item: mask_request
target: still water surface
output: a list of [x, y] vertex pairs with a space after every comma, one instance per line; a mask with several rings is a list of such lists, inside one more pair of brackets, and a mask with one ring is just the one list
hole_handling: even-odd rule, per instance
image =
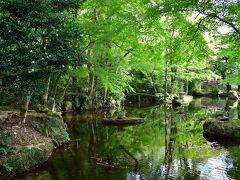
[[[237, 104], [223, 99], [213, 99], [201, 98], [193, 101], [189, 106], [173, 109], [169, 107], [159, 106], [143, 107], [139, 108], [129, 107], [121, 111], [99, 112], [85, 112], [64, 114], [64, 119], [68, 126], [71, 139], [69, 146], [56, 151], [47, 163], [33, 171], [15, 178], [22, 179], [95, 179], [113, 180], [167, 179], [208, 179], [212, 180], [231, 179], [240, 179], [240, 143], [229, 139], [213, 139], [208, 137], [204, 137], [202, 127], [203, 121], [215, 116], [221, 111], [225, 111], [225, 115], [237, 120], [240, 113], [236, 108]], [[143, 124], [132, 126], [111, 126], [103, 125], [101, 121], [104, 117], [118, 117], [116, 116], [137, 117], [144, 118], [145, 122]]]

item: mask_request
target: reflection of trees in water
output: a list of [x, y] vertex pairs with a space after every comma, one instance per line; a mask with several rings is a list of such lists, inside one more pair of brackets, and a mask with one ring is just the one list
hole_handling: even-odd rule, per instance
[[[95, 119], [96, 116], [92, 117], [85, 114], [83, 120], [79, 116], [69, 124], [69, 128], [71, 136], [70, 148], [57, 155], [54, 160], [49, 162], [49, 169], [53, 177], [60, 178], [64, 173], [64, 177], [80, 177], [84, 178], [101, 176], [99, 177], [111, 177], [107, 175], [110, 171], [114, 174], [119, 172], [119, 177], [138, 179], [176, 179], [182, 177], [186, 179], [194, 179], [200, 176], [209, 163], [207, 160], [213, 157], [218, 157], [222, 150], [211, 148], [202, 135], [202, 120], [208, 119], [208, 111], [198, 106], [193, 106], [187, 107], [181, 107], [174, 110], [170, 107], [165, 106], [159, 107], [139, 109], [126, 109], [126, 116], [145, 117], [146, 121], [145, 124], [121, 128], [117, 127], [104, 126]], [[86, 121], [87, 117], [91, 119]], [[139, 162], [137, 164], [134, 158]]]
[[[227, 145], [225, 141], [217, 143], [221, 148], [211, 147], [205, 142], [201, 141], [202, 137], [196, 136], [193, 134], [201, 134], [201, 132], [198, 132], [197, 127], [194, 131], [194, 127], [196, 124], [191, 127], [188, 127], [184, 125], [191, 121], [192, 122], [196, 122], [200, 119], [193, 115], [200, 114], [199, 118], [201, 119], [201, 115], [204, 111], [199, 110], [195, 113], [190, 107], [191, 111], [189, 111], [186, 109], [179, 109], [179, 117], [176, 115], [174, 115], [174, 111], [168, 109], [165, 114], [165, 147], [166, 150], [165, 155], [165, 166], [160, 166], [156, 173], [159, 173], [155, 177], [161, 177], [164, 179], [174, 179], [179, 177], [189, 179], [194, 179], [197, 177], [207, 178], [220, 177], [228, 178], [230, 173], [230, 177], [240, 178], [239, 174], [235, 172], [238, 170], [232, 167], [238, 167], [237, 163], [240, 163], [239, 158], [235, 158], [234, 162], [232, 157], [237, 157], [236, 155], [229, 157], [226, 153], [235, 154], [239, 151], [239, 146], [236, 146], [236, 143], [229, 143], [233, 141], [230, 139], [227, 140]], [[232, 101], [230, 105], [229, 102], [225, 102], [225, 112], [228, 112], [228, 116], [232, 119], [239, 117], [239, 109], [238, 111], [235, 104], [233, 107]], [[190, 137], [184, 136], [185, 142], [179, 139], [179, 135], [183, 129]], [[188, 133], [188, 131], [192, 131], [192, 133]], [[200, 141], [198, 143], [198, 137]], [[199, 151], [199, 154], [195, 153]], [[231, 146], [229, 150], [229, 145]], [[194, 136], [190, 136], [191, 134]]]
[[177, 130], [175, 126], [175, 122], [173, 118], [173, 111], [171, 107], [170, 111], [170, 115], [168, 114], [168, 110], [165, 104], [164, 106], [164, 112], [165, 118], [164, 116], [165, 122], [165, 162], [164, 162], [166, 170], [166, 178], [168, 178], [171, 168], [172, 170], [173, 161], [175, 138], [175, 136], [174, 136]]
[[[172, 108], [167, 109], [165, 105], [164, 109], [165, 129], [165, 151], [164, 166], [160, 166], [156, 172], [155, 177], [160, 177], [166, 179], [170, 179], [180, 177], [188, 178], [189, 179], [193, 179], [200, 176], [198, 168], [199, 161], [197, 161], [198, 157], [193, 157], [189, 154], [185, 154], [188, 150], [190, 154], [195, 148], [201, 151], [200, 149], [207, 145], [207, 143], [202, 136], [194, 136], [195, 132], [200, 134], [199, 129], [201, 130], [201, 124], [198, 118], [202, 118], [195, 115], [194, 108], [188, 111], [188, 107], [183, 107], [174, 112]], [[198, 108], [199, 115], [204, 114], [204, 110], [202, 113]], [[198, 155], [201, 156], [201, 154]]]
[[195, 99], [194, 104], [197, 105], [201, 106], [207, 109], [212, 112], [216, 112], [219, 111], [224, 110], [224, 109], [226, 105], [226, 99], [218, 98], [197, 98], [199, 99]]

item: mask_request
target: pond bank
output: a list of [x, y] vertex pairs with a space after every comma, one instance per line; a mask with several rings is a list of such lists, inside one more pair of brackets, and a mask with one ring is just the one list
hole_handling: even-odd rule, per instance
[[27, 171], [36, 166], [48, 160], [52, 153], [54, 147], [61, 145], [68, 142], [69, 138], [66, 126], [60, 114], [56, 113], [49, 112], [45, 113], [38, 113], [33, 111], [29, 112], [27, 120], [26, 126], [20, 125], [19, 122], [21, 123], [20, 112], [16, 110], [12, 111], [5, 111], [1, 110], [0, 113], [0, 177], [8, 176], [14, 174], [21, 173]]

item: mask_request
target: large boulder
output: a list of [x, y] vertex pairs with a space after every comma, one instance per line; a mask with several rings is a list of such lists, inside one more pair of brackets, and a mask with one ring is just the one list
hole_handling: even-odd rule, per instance
[[55, 145], [61, 145], [68, 142], [69, 140], [69, 136], [67, 132], [67, 127], [63, 120], [62, 116], [58, 113], [49, 112], [47, 113], [37, 113], [31, 112], [33, 113], [29, 113], [27, 122], [30, 127], [39, 132], [43, 135], [51, 138]]
[[237, 92], [238, 91], [232, 90], [230, 91], [229, 91], [228, 95], [228, 99], [239, 100], [240, 99]]
[[[18, 115], [20, 113], [14, 113], [7, 111], [1, 113], [1, 118], [6, 122], [1, 124], [0, 125], [0, 179], [6, 176], [27, 171], [36, 166], [48, 160], [52, 153], [54, 145], [60, 145], [69, 141], [69, 136], [67, 132], [67, 128], [62, 118], [60, 113], [53, 113], [48, 110], [47, 113], [41, 113], [33, 111], [29, 111], [27, 118], [27, 122], [26, 126], [23, 126], [18, 123], [21, 119]], [[13, 121], [15, 118], [17, 121]]]
[[2, 142], [5, 146], [1, 146], [1, 149], [6, 149], [6, 152], [0, 154], [0, 177], [12, 174], [21, 173], [29, 170], [33, 167], [48, 160], [52, 153], [54, 146], [51, 139], [41, 135], [41, 134], [28, 127], [24, 128], [16, 125], [5, 131], [3, 135], [9, 139], [13, 139]]
[[222, 137], [240, 138], [240, 121], [238, 120], [223, 121], [219, 120], [208, 120], [210, 121], [206, 121], [203, 126], [204, 132], [208, 135]]
[[33, 167], [48, 160], [48, 159], [52, 153], [53, 149], [53, 145], [50, 141], [48, 144], [46, 143], [33, 146], [25, 146], [20, 148], [17, 153], [9, 156], [7, 156], [1, 160], [0, 161], [2, 170], [4, 175], [6, 175], [20, 173], [27, 171], [28, 171]]

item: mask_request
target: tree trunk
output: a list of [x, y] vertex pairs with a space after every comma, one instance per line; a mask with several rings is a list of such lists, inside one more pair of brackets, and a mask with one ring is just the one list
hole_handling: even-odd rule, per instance
[[165, 81], [164, 94], [164, 99], [165, 103], [167, 99], [167, 87], [168, 89], [167, 83], [168, 69], [168, 63], [167, 58], [166, 56], [165, 63]]
[[109, 89], [105, 88], [104, 95], [104, 101], [102, 102], [106, 103], [107, 101], [107, 96], [108, 90]]
[[87, 53], [88, 59], [89, 62], [87, 64], [89, 79], [88, 95], [91, 99], [91, 104], [93, 108], [93, 98], [94, 82], [94, 75], [92, 71], [92, 69], [93, 65], [91, 61], [92, 57], [91, 52], [92, 54], [92, 49], [94, 45], [94, 42], [89, 48]]
[[177, 93], [178, 93], [179, 88], [178, 90], [176, 83], [176, 78], [177, 68], [175, 67], [171, 67], [171, 92], [172, 94]]
[[25, 127], [27, 117], [28, 113], [29, 105], [31, 97], [30, 95], [27, 95], [26, 99], [23, 101], [22, 109], [23, 111], [22, 110], [23, 115], [23, 119], [22, 123], [24, 126]]
[[56, 98], [58, 87], [59, 82], [61, 78], [61, 76], [62, 75], [58, 74], [54, 84], [54, 88], [53, 97], [55, 100]]
[[49, 76], [46, 81], [46, 90], [44, 95], [43, 96], [43, 102], [45, 106], [47, 106], [49, 91], [50, 84], [51, 78], [51, 76]]
[[91, 77], [90, 86], [90, 88], [89, 95], [91, 99], [91, 104], [93, 109], [94, 102], [93, 104], [94, 100], [94, 90], [95, 78], [93, 74]]
[[64, 99], [64, 97], [66, 93], [68, 87], [71, 79], [71, 77], [68, 78], [70, 79], [68, 79], [64, 89], [60, 98], [60, 102], [62, 102]]

